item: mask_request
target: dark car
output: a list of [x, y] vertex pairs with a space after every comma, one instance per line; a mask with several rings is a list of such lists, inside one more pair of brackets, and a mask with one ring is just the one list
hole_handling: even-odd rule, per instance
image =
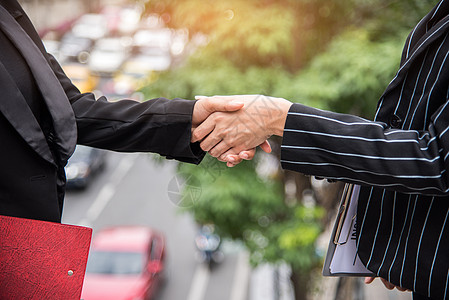
[[65, 169], [66, 170], [67, 184], [67, 188], [86, 188], [90, 182], [94, 175], [95, 175], [104, 168], [106, 159], [106, 152], [103, 150], [81, 145], [77, 145], [74, 154], [70, 158]]
[[164, 281], [165, 249], [165, 238], [161, 233], [145, 226], [120, 226], [104, 229], [95, 234], [92, 243], [88, 261], [82, 294], [82, 300], [101, 300], [105, 299], [126, 300], [149, 300], [154, 298]]
[[69, 32], [69, 33], [65, 34], [61, 40], [59, 48], [59, 54], [64, 61], [66, 59], [83, 63], [86, 63], [89, 57], [91, 51], [94, 45], [94, 41], [86, 37], [82, 37], [74, 35], [75, 34]]

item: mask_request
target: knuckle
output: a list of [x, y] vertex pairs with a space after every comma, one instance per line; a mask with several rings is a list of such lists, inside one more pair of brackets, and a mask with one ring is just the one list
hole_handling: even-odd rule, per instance
[[199, 130], [195, 130], [192, 135], [194, 139], [195, 139], [199, 140], [201, 137], [201, 132]]

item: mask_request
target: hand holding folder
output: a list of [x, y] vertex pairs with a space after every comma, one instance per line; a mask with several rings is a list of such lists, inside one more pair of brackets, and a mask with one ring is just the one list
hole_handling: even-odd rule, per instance
[[357, 254], [356, 235], [356, 222], [357, 204], [360, 186], [350, 184], [346, 184], [342, 196], [339, 210], [329, 244], [328, 250], [323, 269], [323, 276], [367, 276], [374, 277], [375, 275], [371, 271], [367, 270], [360, 260]]
[[0, 216], [0, 299], [54, 299], [63, 300], [80, 299], [92, 233], [92, 229], [78, 226], [10, 217]]

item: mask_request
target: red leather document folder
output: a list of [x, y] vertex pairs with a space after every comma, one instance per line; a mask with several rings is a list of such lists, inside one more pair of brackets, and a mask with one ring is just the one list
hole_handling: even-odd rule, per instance
[[92, 233], [92, 229], [78, 226], [1, 216], [0, 218], [0, 299], [54, 299], [63, 300], [80, 299]]

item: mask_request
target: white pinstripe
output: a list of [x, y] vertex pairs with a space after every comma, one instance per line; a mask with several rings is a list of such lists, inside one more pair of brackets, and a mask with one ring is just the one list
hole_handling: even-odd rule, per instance
[[363, 158], [375, 160], [396, 161], [420, 161], [432, 163], [438, 160], [441, 157], [437, 156], [429, 159], [427, 158], [405, 157], [385, 157], [365, 155], [354, 153], [346, 153], [338, 152], [322, 148], [317, 147], [301, 146], [288, 146], [284, 145], [283, 149], [284, 148], [288, 149], [309, 150], [321, 151], [341, 156], [347, 156]]
[[[349, 139], [362, 141], [369, 142], [374, 142], [397, 143], [414, 143], [419, 145], [420, 144], [418, 140], [414, 139], [394, 140], [390, 140], [378, 138], [377, 139], [371, 138], [367, 138], [359, 136], [353, 136], [333, 134], [321, 132], [302, 130], [289, 129], [285, 129], [284, 132], [293, 132], [302, 134], [313, 135], [319, 135], [324, 136], [341, 139]], [[434, 141], [437, 139], [434, 138], [430, 139], [425, 148], [420, 148], [420, 150], [427, 150], [429, 146], [430, 142]], [[385, 135], [389, 135], [386, 132]], [[401, 132], [404, 133], [404, 131]]]
[[[448, 54], [447, 52], [442, 63], [440, 67], [439, 71], [430, 91], [428, 96], [427, 101], [426, 109], [425, 118], [427, 117], [428, 107], [429, 101], [433, 91], [437, 83], [442, 71], [443, 67], [445, 64]], [[433, 69], [435, 61], [441, 49], [447, 38], [449, 33], [447, 33], [443, 41], [438, 49], [437, 53], [436, 53], [433, 61], [431, 70]], [[414, 119], [417, 110], [422, 99], [424, 95], [424, 93], [422, 93], [421, 97], [414, 111], [412, 119]], [[425, 85], [427, 85], [427, 81], [432, 71], [430, 71], [428, 77], [427, 77]], [[425, 121], [424, 124], [426, 124]]]
[[[396, 183], [394, 184], [385, 184], [369, 182], [358, 179], [351, 177], [342, 177], [332, 176], [320, 174], [314, 174], [317, 176], [324, 176], [329, 179], [346, 182], [350, 182], [355, 183], [361, 185], [375, 185], [382, 188], [402, 188], [406, 189], [408, 194], [421, 194], [425, 193], [431, 196], [438, 196], [445, 195], [449, 192], [449, 188], [444, 189], [440, 189], [436, 187], [413, 188], [408, 185]], [[311, 166], [318, 165], [318, 163], [310, 163], [292, 162], [281, 160], [282, 163], [289, 163], [293, 164], [302, 165], [306, 164]], [[321, 166], [330, 166], [331, 164], [324, 163], [326, 164], [321, 164]], [[445, 170], [442, 172], [444, 173], [447, 171]], [[434, 193], [430, 192], [434, 190]]]
[[[386, 127], [382, 125], [359, 117], [355, 117], [361, 122], [354, 122], [350, 123], [327, 117], [318, 115], [306, 114], [305, 113], [289, 112], [288, 115], [293, 115], [302, 117], [306, 117], [315, 118], [337, 123], [342, 125], [353, 126], [359, 126], [363, 125], [372, 126], [377, 126], [383, 129]], [[290, 128], [285, 128], [288, 129]]]
[[429, 208], [427, 212], [425, 221], [421, 231], [421, 233], [419, 241], [417, 253], [415, 265], [414, 282], [414, 290], [416, 290], [416, 279], [418, 266], [419, 254], [421, 247], [422, 240], [423, 234], [427, 225], [428, 218], [433, 204], [434, 202], [434, 197], [433, 197], [430, 204]]
[[[432, 20], [433, 20], [433, 19], [439, 10], [443, 2], [444, 1], [440, 1], [440, 2], [436, 9], [435, 10], [434, 14], [432, 16], [429, 20], [428, 23]], [[426, 28], [428, 31], [428, 25], [427, 23]]]
[[386, 247], [382, 261], [378, 269], [377, 274], [381, 270], [384, 264], [389, 247], [391, 242], [394, 226], [395, 220], [394, 215], [396, 204], [396, 200], [397, 194], [395, 191], [393, 201], [392, 218], [392, 222], [390, 234], [387, 246]]
[[360, 227], [358, 239], [357, 246], [357, 253], [359, 252], [358, 249], [359, 251], [360, 241], [360, 237], [364, 234], [362, 234], [364, 227], [365, 222], [367, 214], [367, 212], [369, 209], [370, 204], [371, 200], [371, 198], [373, 191], [374, 188], [372, 187], [371, 186], [369, 198], [368, 199], [367, 204], [364, 215], [362, 221], [361, 227]]
[[[417, 77], [416, 76], [414, 88], [411, 98], [412, 99], [414, 99], [416, 93], [417, 87], [420, 82], [421, 74], [423, 68], [426, 63], [426, 59], [429, 51], [427, 48], [425, 56], [421, 65], [421, 67]], [[412, 106], [412, 102], [414, 101], [409, 101], [409, 104], [406, 116], [405, 117], [406, 121], [407, 120]], [[423, 86], [423, 92], [425, 89], [426, 85], [429, 75], [430, 77], [431, 72], [429, 72], [426, 79], [426, 83]], [[434, 58], [435, 61], [436, 57], [436, 55]], [[421, 97], [423, 96], [421, 92]], [[410, 130], [410, 125], [408, 129]]]
[[[411, 195], [409, 195], [409, 200], [407, 204], [407, 210], [405, 216], [405, 220], [404, 220], [400, 236], [398, 241], [399, 241], [397, 246], [396, 249], [394, 258], [391, 264], [390, 265], [388, 276], [388, 281], [391, 282], [391, 270], [393, 266], [395, 263], [397, 257], [398, 251], [400, 247], [404, 230], [408, 219], [408, 215], [410, 207], [411, 199]], [[395, 198], [397, 193], [395, 191]]]
[[[378, 109], [376, 111], [375, 115], [374, 120], [377, 120], [378, 119], [378, 115], [381, 109], [384, 102], [384, 97], [381, 97], [381, 98], [379, 102]], [[448, 90], [448, 95], [449, 93], [449, 88]]]
[[437, 254], [439, 250], [441, 239], [444, 231], [446, 227], [447, 220], [449, 215], [449, 209], [448, 209], [441, 231], [439, 237], [436, 250], [435, 251], [432, 263], [431, 271], [429, 277], [428, 295], [430, 298], [431, 285], [433, 272], [434, 266], [436, 260]]
[[397, 112], [402, 100], [404, 88], [407, 81], [408, 76], [408, 72], [405, 77], [404, 81], [402, 85], [400, 96], [397, 104], [395, 110], [394, 114], [397, 114]]
[[383, 214], [383, 209], [385, 194], [386, 191], [384, 189], [383, 192], [381, 201], [381, 205], [380, 214], [377, 226], [373, 244], [371, 250], [369, 259], [367, 263], [366, 262], [366, 267], [369, 268], [374, 250], [377, 240], [377, 238], [381, 222], [382, 222]]
[[449, 130], [449, 127], [446, 127], [446, 129], [440, 133], [439, 138], [441, 139], [445, 133]]
[[[415, 54], [420, 50], [422, 46], [426, 44], [428, 40], [441, 30], [448, 24], [449, 24], [449, 20], [444, 23], [435, 31], [430, 35], [420, 44], [406, 61], [400, 69], [399, 68], [398, 74], [404, 67], [410, 63]], [[393, 81], [397, 78], [397, 74], [396, 77], [391, 81]]]
[[443, 111], [445, 111], [447, 106], [449, 105], [449, 101], [448, 102], [447, 100], [443, 106], [440, 111], [435, 118], [434, 122], [432, 123], [436, 124]]
[[414, 217], [416, 207], [417, 199], [418, 196], [415, 196], [414, 206], [410, 220], [410, 222], [408, 232], [406, 239], [406, 245], [405, 243], [404, 253], [401, 270], [400, 277], [400, 286], [403, 286], [403, 280], [402, 282], [404, 267], [405, 263], [405, 259], [407, 255], [408, 240], [409, 240], [410, 233]]
[[[426, 44], [428, 40], [441, 30], [442, 30], [442, 28], [448, 24], [449, 24], [449, 21], [447, 21], [439, 27], [438, 30], [437, 30], [427, 37], [415, 50], [410, 56], [407, 53], [407, 58], [403, 65], [400, 68], [396, 74], [396, 75], [390, 83], [391, 84], [396, 80], [399, 75], [399, 74], [412, 60], [413, 57], [414, 59], [414, 55], [419, 51], [422, 46]], [[412, 43], [409, 43], [409, 47], [410, 45]], [[415, 28], [416, 29], [417, 25]]]
[[319, 166], [336, 167], [343, 168], [352, 172], [357, 173], [362, 173], [374, 175], [378, 176], [395, 178], [402, 179], [435, 179], [442, 178], [442, 176], [446, 171], [444, 168], [439, 175], [431, 175], [427, 176], [419, 175], [395, 175], [383, 173], [379, 173], [371, 171], [365, 170], [360, 170], [354, 169], [342, 164], [330, 163], [321, 163], [306, 161], [296, 161], [280, 160], [284, 163], [297, 164], [315, 166]]

